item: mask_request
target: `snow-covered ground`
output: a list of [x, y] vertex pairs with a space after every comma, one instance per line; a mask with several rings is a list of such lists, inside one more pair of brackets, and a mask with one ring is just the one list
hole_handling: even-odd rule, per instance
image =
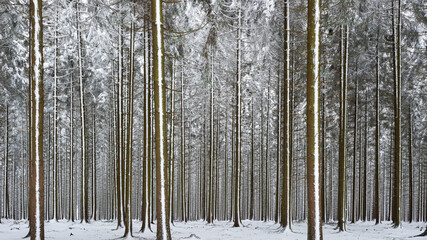
[[[197, 239], [222, 240], [247, 239], [273, 240], [277, 239], [284, 240], [292, 240], [307, 239], [306, 232], [306, 223], [293, 223], [293, 232], [281, 232], [278, 225], [273, 222], [249, 221], [245, 220], [242, 228], [233, 228], [231, 222], [221, 221], [209, 225], [202, 221], [190, 222], [187, 223], [177, 222], [171, 227], [173, 239]], [[384, 222], [379, 225], [374, 225], [374, 222], [359, 222], [355, 224], [348, 224], [347, 232], [343, 233], [339, 233], [334, 229], [336, 224], [327, 224], [323, 226], [324, 235], [324, 239], [340, 240], [361, 239], [373, 240], [380, 239], [409, 239], [413, 236], [420, 234], [426, 223], [404, 223], [402, 228], [392, 228], [390, 222]], [[46, 239], [58, 239], [62, 240], [69, 239], [79, 240], [98, 239], [117, 239], [121, 237], [124, 231], [123, 229], [115, 230], [116, 226], [116, 222], [110, 221], [98, 221], [87, 224], [73, 223], [62, 220], [58, 222], [51, 221], [45, 224], [45, 233]], [[2, 219], [0, 226], [0, 240], [16, 240], [21, 239], [28, 233], [28, 223], [25, 221], [15, 221]], [[155, 233], [139, 233], [140, 222], [134, 220], [134, 239], [155, 239]], [[155, 225], [153, 225], [153, 230], [155, 230]]]

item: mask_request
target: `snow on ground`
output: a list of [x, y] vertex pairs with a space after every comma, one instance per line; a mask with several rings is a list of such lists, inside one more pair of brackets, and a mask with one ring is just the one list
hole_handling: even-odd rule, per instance
[[[244, 220], [242, 228], [232, 228], [232, 222], [224, 221], [216, 221], [212, 226], [202, 221], [197, 221], [185, 223], [177, 222], [171, 227], [173, 239], [185, 239], [227, 240], [242, 239], [247, 240], [251, 239], [268, 240], [306, 240], [306, 222], [293, 223], [293, 232], [280, 232], [279, 225], [272, 222], [252, 221]], [[425, 223], [403, 223], [403, 227], [396, 229], [392, 227], [390, 222], [384, 222], [379, 225], [375, 225], [374, 222], [357, 222], [359, 223], [347, 225], [347, 232], [343, 233], [338, 233], [335, 229], [336, 224], [325, 224], [323, 228], [324, 239], [340, 240], [361, 239], [375, 240], [378, 239], [409, 239], [413, 236], [420, 234], [426, 225]], [[62, 220], [58, 222], [50, 221], [45, 224], [45, 233], [46, 239], [74, 240], [101, 239], [105, 240], [110, 239], [117, 239], [121, 237], [124, 231], [122, 228], [116, 230], [117, 221], [98, 221], [88, 224], [81, 224], [79, 221], [74, 223]], [[15, 221], [2, 219], [0, 226], [0, 240], [16, 240], [21, 239], [28, 233], [28, 221]], [[137, 232], [142, 224], [138, 221], [134, 221], [133, 227], [135, 239], [141, 240], [146, 239], [155, 239], [155, 233], [151, 232], [141, 233]], [[152, 225], [154, 231], [156, 226]], [[417, 240], [422, 238], [414, 238]]]

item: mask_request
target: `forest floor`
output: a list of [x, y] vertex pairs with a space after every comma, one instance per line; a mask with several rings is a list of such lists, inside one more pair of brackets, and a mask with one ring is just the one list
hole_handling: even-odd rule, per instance
[[[243, 227], [237, 228], [233, 228], [231, 222], [225, 221], [216, 221], [213, 225], [209, 225], [202, 221], [196, 221], [185, 223], [181, 222], [177, 222], [171, 228], [173, 239], [191, 239], [228, 240], [241, 239], [248, 240], [252, 239], [269, 240], [282, 239], [293, 240], [306, 240], [306, 222], [295, 222], [293, 225], [293, 232], [284, 232], [279, 229], [279, 225], [272, 222], [253, 221], [243, 220]], [[390, 222], [384, 222], [379, 225], [375, 225], [374, 222], [358, 222], [355, 224], [347, 224], [347, 232], [343, 233], [339, 233], [335, 230], [336, 224], [325, 224], [323, 228], [324, 239], [340, 240], [361, 239], [373, 240], [380, 239], [408, 239], [421, 233], [426, 224], [421, 222], [407, 223], [403, 223], [403, 228], [392, 228]], [[122, 228], [115, 230], [117, 222], [113, 221], [98, 221], [88, 224], [82, 224], [79, 222], [72, 223], [65, 220], [61, 220], [58, 222], [50, 221], [45, 224], [45, 233], [46, 239], [58, 239], [62, 240], [71, 239], [77, 240], [106, 239], [120, 239], [124, 231]], [[23, 220], [19, 221], [8, 220], [2, 219], [0, 226], [0, 240], [16, 240], [21, 239], [28, 233], [28, 222]], [[152, 232], [140, 233], [136, 231], [140, 229], [140, 221], [134, 221], [133, 227], [134, 231], [134, 239], [140, 240], [147, 239], [155, 239], [155, 233]], [[153, 225], [153, 230], [155, 230], [155, 225]]]

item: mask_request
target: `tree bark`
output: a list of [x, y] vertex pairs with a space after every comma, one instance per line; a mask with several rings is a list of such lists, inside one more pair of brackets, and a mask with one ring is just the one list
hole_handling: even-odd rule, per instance
[[[402, 195], [401, 186], [402, 176], [401, 172], [402, 162], [401, 139], [401, 72], [400, 68], [401, 38], [401, 14], [400, 10], [401, 2], [402, 1], [398, 0], [397, 13], [397, 27], [395, 27], [395, 23], [394, 4], [392, 6], [393, 14], [392, 12], [393, 21], [392, 19], [393, 37], [393, 49], [394, 81], [394, 132], [395, 136], [394, 141], [395, 141], [394, 150], [394, 174], [393, 197], [393, 213], [392, 217], [393, 223], [395, 227], [401, 227], [401, 193]], [[394, 3], [394, 0], [391, 2]]]
[[348, 52], [348, 26], [341, 25], [341, 40], [340, 47], [341, 69], [340, 76], [341, 80], [340, 107], [340, 130], [339, 153], [339, 166], [338, 201], [338, 225], [339, 231], [346, 231], [347, 205], [347, 184], [346, 175], [347, 153], [347, 133], [346, 129], [347, 121], [347, 90]]
[[[151, 95], [151, 80], [150, 53], [151, 49], [150, 38], [150, 32], [146, 30], [144, 33], [144, 49], [143, 53], [144, 63], [144, 108], [143, 113], [144, 111], [143, 148], [143, 163], [142, 204], [142, 224], [140, 232], [144, 232], [146, 229], [151, 229], [150, 213], [151, 203], [149, 193], [150, 195], [151, 161]], [[148, 3], [143, 5], [147, 8]], [[144, 23], [147, 24], [145, 19], [144, 17]]]
[[376, 220], [376, 224], [379, 224], [381, 222], [380, 215], [380, 172], [379, 166], [380, 158], [380, 100], [379, 89], [380, 85], [379, 60], [379, 30], [377, 34], [376, 57], [376, 130], [375, 137], [376, 141], [375, 145], [375, 186], [374, 209], [374, 217]]
[[163, 25], [162, 0], [152, 0], [152, 21], [153, 43], [153, 70], [154, 86], [155, 108], [155, 114], [156, 156], [156, 202], [157, 224], [157, 232], [156, 236], [157, 240], [171, 240], [171, 233], [168, 218], [169, 212], [167, 174], [167, 153], [166, 122], [166, 107], [164, 69], [164, 52]]
[[[233, 227], [240, 227], [240, 171], [241, 149], [241, 48], [241, 6], [238, 6], [238, 18], [237, 41], [237, 58], [236, 81], [236, 116], [235, 131], [236, 138], [235, 142], [236, 146], [235, 152], [236, 156], [235, 158], [234, 181], [234, 194], [233, 223], [234, 221]], [[241, 5], [241, 2], [238, 3]]]
[[[352, 197], [352, 219], [351, 223], [355, 223], [357, 219], [356, 216], [356, 170], [357, 150], [357, 144], [358, 124], [358, 100], [359, 102], [358, 95], [358, 90], [359, 92], [358, 85], [358, 78], [356, 78], [355, 81], [355, 91], [354, 122], [354, 130], [353, 151], [353, 185], [352, 192], [353, 190]], [[359, 170], [359, 175], [360, 173], [360, 168]], [[356, 67], [356, 71], [357, 73], [357, 69]]]
[[408, 114], [409, 122], [408, 126], [409, 128], [409, 141], [408, 145], [409, 157], [409, 170], [408, 168], [409, 173], [408, 177], [409, 185], [409, 190], [408, 188], [409, 193], [409, 197], [408, 201], [409, 201], [408, 217], [408, 221], [411, 223], [413, 219], [413, 153], [412, 146], [413, 142], [412, 137], [412, 116], [411, 107], [410, 105]]
[[283, 163], [282, 170], [283, 174], [282, 185], [282, 211], [281, 224], [284, 229], [291, 228], [291, 215], [292, 211], [290, 202], [291, 190], [291, 173], [290, 140], [290, 28], [289, 1], [285, 0], [284, 5], [284, 23], [285, 27], [284, 42], [284, 55], [285, 61], [284, 68], [284, 112], [284, 116], [283, 149]]
[[32, 240], [39, 239], [44, 240], [44, 186], [43, 182], [44, 178], [43, 159], [43, 118], [44, 114], [43, 110], [44, 106], [43, 81], [43, 76], [44, 72], [43, 67], [43, 37], [42, 4], [42, 0], [33, 0], [30, 2], [31, 22], [31, 30], [30, 44], [32, 45], [30, 54], [32, 63], [31, 82], [31, 114], [32, 112], [31, 121], [31, 149], [34, 151], [31, 151], [30, 174], [30, 213], [29, 217], [30, 227], [30, 235]]
[[83, 59], [82, 46], [82, 39], [80, 25], [79, 2], [77, 2], [76, 5], [77, 30], [78, 44], [78, 63], [79, 75], [80, 109], [81, 131], [81, 167], [82, 171], [81, 182], [81, 207], [80, 205], [81, 212], [80, 217], [81, 215], [81, 222], [85, 221], [87, 224], [88, 220], [88, 210], [87, 181], [87, 166], [86, 159], [87, 161], [86, 150], [86, 135], [85, 112], [84, 87], [83, 72], [83, 62], [82, 57]]
[[307, 177], [308, 205], [308, 233], [307, 238], [319, 240], [323, 239], [321, 218], [320, 179], [319, 137], [319, 94], [320, 88], [319, 84], [320, 78], [319, 64], [320, 56], [320, 0], [310, 0], [308, 1], [307, 40], [307, 98]]

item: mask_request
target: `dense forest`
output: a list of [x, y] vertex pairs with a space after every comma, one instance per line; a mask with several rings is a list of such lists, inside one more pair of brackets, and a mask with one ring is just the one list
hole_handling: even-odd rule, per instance
[[423, 0], [295, 0], [31, 0], [0, 0], [0, 239], [44, 238], [109, 239], [138, 237], [153, 239], [384, 239], [427, 236], [427, 3]]

